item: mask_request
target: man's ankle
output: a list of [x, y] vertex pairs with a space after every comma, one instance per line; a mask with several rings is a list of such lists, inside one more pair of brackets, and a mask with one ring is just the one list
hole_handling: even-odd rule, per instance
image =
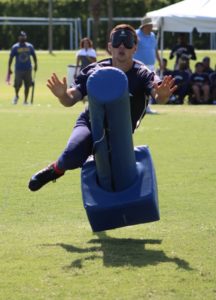
[[65, 170], [59, 168], [57, 162], [55, 162], [54, 164], [53, 162], [53, 167], [56, 173], [60, 175], [64, 174], [65, 172]]

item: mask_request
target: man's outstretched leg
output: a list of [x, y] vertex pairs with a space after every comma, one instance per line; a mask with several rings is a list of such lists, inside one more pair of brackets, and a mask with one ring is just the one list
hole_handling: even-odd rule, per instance
[[57, 161], [33, 175], [30, 180], [28, 186], [31, 191], [37, 191], [50, 181], [54, 181], [64, 175], [65, 171], [75, 169], [81, 167], [87, 159], [92, 153], [92, 139], [91, 132], [88, 126], [84, 125], [85, 119], [83, 123], [83, 120], [81, 116], [77, 122], [70, 137], [67, 145], [65, 149]]

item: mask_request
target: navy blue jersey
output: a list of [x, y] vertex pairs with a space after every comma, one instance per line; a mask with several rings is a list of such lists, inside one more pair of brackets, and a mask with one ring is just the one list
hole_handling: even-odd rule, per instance
[[[151, 93], [153, 86], [154, 82], [159, 82], [160, 80], [158, 76], [156, 76], [154, 72], [150, 72], [145, 66], [145, 65], [138, 61], [134, 60], [133, 66], [130, 70], [125, 73], [127, 77], [128, 81], [130, 101], [132, 126], [133, 130], [135, 129], [138, 121], [145, 115], [145, 111], [148, 103], [148, 97]], [[96, 63], [91, 64], [82, 70], [78, 76], [75, 81], [75, 85], [81, 93], [83, 97], [87, 95], [87, 89], [86, 85], [88, 77], [95, 71], [101, 68], [108, 67], [112, 66], [112, 60], [110, 57], [109, 59], [105, 59]]]
[[215, 86], [216, 84], [216, 71], [215, 71], [213, 72], [209, 75], [210, 82], [211, 84], [211, 86]]
[[33, 45], [27, 42], [23, 43], [17, 43], [13, 45], [11, 51], [10, 56], [13, 57], [11, 58], [16, 57], [15, 68], [16, 71], [24, 71], [31, 70], [32, 66], [31, 65], [31, 56], [35, 56], [35, 51]]
[[171, 51], [170, 56], [169, 58], [172, 59], [176, 54], [176, 64], [178, 61], [180, 57], [184, 58], [184, 57], [188, 59], [196, 60], [196, 55], [194, 49], [195, 48], [191, 45], [182, 45], [178, 44], [174, 46]]
[[192, 74], [190, 79], [192, 84], [206, 84], [204, 83], [210, 84], [209, 77], [207, 73], [196, 73], [196, 72]]
[[179, 85], [188, 83], [189, 82], [190, 76], [188, 72], [184, 70], [174, 70], [171, 74], [175, 80], [175, 84]]

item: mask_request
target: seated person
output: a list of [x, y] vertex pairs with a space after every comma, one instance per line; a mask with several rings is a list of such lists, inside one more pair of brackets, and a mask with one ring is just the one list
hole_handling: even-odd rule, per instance
[[210, 66], [210, 57], [206, 56], [207, 57], [204, 57], [202, 61], [203, 65], [203, 71], [208, 74], [212, 73], [213, 71], [213, 70]]
[[193, 73], [192, 74], [190, 78], [190, 84], [191, 88], [192, 96], [189, 101], [190, 101], [191, 104], [208, 104], [210, 100], [210, 82], [208, 74], [203, 72], [203, 63], [201, 62], [197, 62], [195, 66], [195, 72]]
[[187, 54], [182, 54], [178, 61], [178, 67], [175, 69], [178, 70], [180, 69], [180, 65], [183, 64], [185, 65], [185, 70], [189, 75], [189, 77], [192, 73], [192, 71], [190, 67], [190, 62], [189, 58]]
[[168, 60], [165, 58], [162, 59], [161, 68], [158, 68], [156, 71], [156, 73], [162, 80], [164, 76], [167, 75], [171, 75], [172, 71], [169, 69], [167, 67]]
[[179, 65], [179, 70], [176, 70], [172, 71], [171, 75], [175, 78], [175, 83], [178, 87], [176, 91], [173, 94], [168, 103], [169, 104], [182, 104], [184, 103], [184, 99], [186, 95], [188, 92], [189, 84], [190, 80], [190, 76], [187, 70], [187, 65], [186, 63], [182, 61]]
[[216, 104], [216, 71], [212, 72], [209, 76], [210, 80], [210, 85], [211, 99], [211, 103]]

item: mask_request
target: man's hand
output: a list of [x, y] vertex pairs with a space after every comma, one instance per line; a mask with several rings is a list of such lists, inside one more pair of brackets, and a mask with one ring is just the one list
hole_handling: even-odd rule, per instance
[[175, 80], [170, 74], [169, 76], [165, 76], [160, 84], [155, 83], [154, 85], [155, 93], [155, 98], [158, 104], [166, 104], [168, 101], [171, 95], [176, 91], [177, 87], [177, 85], [175, 85]]
[[48, 78], [47, 85], [47, 86], [51, 91], [59, 100], [61, 104], [67, 107], [73, 106], [76, 102], [82, 99], [83, 97], [81, 93], [76, 87], [70, 88], [68, 90], [67, 86], [67, 82], [66, 77], [63, 77], [62, 81], [60, 81], [58, 77], [54, 72], [49, 80]]
[[47, 86], [51, 91], [57, 98], [61, 99], [65, 97], [67, 97], [67, 84], [66, 77], [63, 77], [63, 79], [61, 82], [58, 77], [54, 72], [49, 80], [48, 78], [47, 85]]

